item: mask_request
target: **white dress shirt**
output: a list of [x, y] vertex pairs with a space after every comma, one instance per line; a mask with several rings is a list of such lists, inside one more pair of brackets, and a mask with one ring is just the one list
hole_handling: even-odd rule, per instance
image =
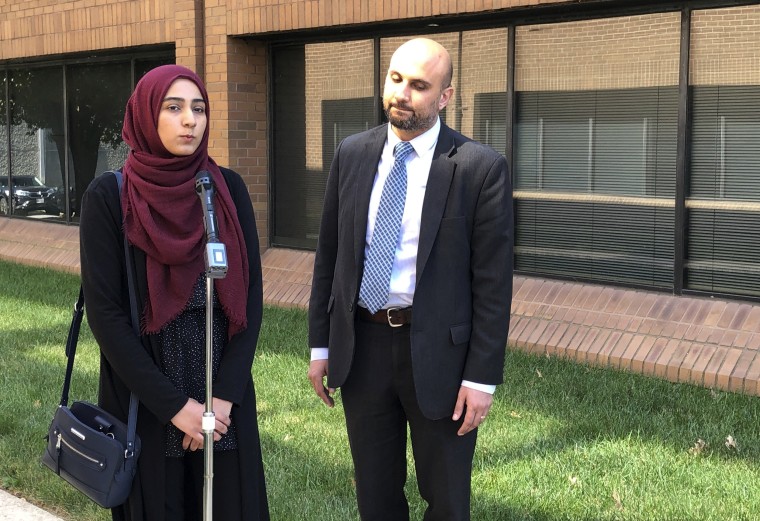
[[[412, 305], [416, 282], [416, 264], [422, 209], [427, 183], [441, 124], [439, 118], [433, 127], [410, 141], [414, 151], [406, 157], [407, 179], [407, 189], [401, 225], [399, 243], [396, 250], [391, 274], [389, 296], [385, 307], [407, 307]], [[369, 204], [365, 246], [365, 259], [371, 242], [383, 187], [394, 163], [393, 149], [401, 141], [388, 124], [387, 139], [378, 166]], [[465, 381], [461, 385], [493, 394], [496, 386]], [[311, 360], [328, 359], [328, 348], [320, 347], [311, 350]], [[359, 305], [366, 307], [360, 298]]]

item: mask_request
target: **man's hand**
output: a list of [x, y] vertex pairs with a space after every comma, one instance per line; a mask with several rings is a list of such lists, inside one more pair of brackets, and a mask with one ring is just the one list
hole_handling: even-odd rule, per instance
[[328, 407], [334, 407], [334, 400], [331, 395], [335, 392], [334, 388], [327, 389], [324, 385], [328, 372], [328, 359], [323, 359], [321, 360], [314, 360], [310, 362], [308, 373], [308, 377], [316, 393]]
[[453, 421], [457, 421], [461, 417], [464, 410], [466, 409], [466, 413], [461, 426], [457, 435], [462, 436], [475, 429], [484, 421], [491, 407], [493, 400], [493, 396], [488, 393], [463, 386], [460, 389], [452, 418]]

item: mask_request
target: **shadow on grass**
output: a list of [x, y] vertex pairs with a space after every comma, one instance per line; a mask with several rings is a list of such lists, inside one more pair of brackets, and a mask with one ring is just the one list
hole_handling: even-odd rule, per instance
[[[723, 458], [748, 460], [754, 463], [760, 455], [760, 400], [751, 396], [712, 390], [688, 384], [677, 384], [651, 377], [613, 369], [592, 367], [556, 357], [537, 356], [511, 350], [507, 354], [503, 384], [498, 387], [494, 406], [507, 424], [511, 424], [510, 414], [548, 418], [561, 427], [543, 431], [523, 445], [498, 446], [505, 459], [558, 451], [603, 439], [626, 439], [634, 436], [644, 441], [652, 441], [678, 451], [688, 451], [698, 439], [707, 440], [713, 448], [712, 454]], [[305, 374], [308, 359], [306, 315], [304, 311], [266, 308], [259, 349], [302, 358]], [[739, 441], [741, 451], [724, 448], [723, 442], [729, 434]], [[482, 435], [489, 436], [487, 429]]]
[[[262, 434], [262, 448], [264, 455], [269, 500], [272, 519], [308, 521], [339, 521], [358, 520], [355, 491], [351, 480], [353, 469], [348, 458], [348, 445], [344, 449], [346, 457], [340, 462], [320, 454], [316, 448], [310, 451], [296, 448], [292, 445], [270, 435]], [[560, 519], [541, 512], [511, 507], [509, 497], [499, 498], [479, 494], [473, 490], [471, 515], [473, 520], [504, 521], [555, 521]], [[412, 473], [409, 477], [406, 489], [409, 500], [411, 519], [422, 519], [426, 505], [417, 493], [416, 479]]]
[[[506, 382], [498, 388], [490, 423], [482, 431], [476, 461], [485, 471], [498, 471], [516, 461], [546, 456], [604, 440], [637, 439], [658, 444], [675, 453], [686, 453], [699, 438], [709, 442], [711, 455], [728, 460], [741, 460], [755, 468], [760, 452], [760, 402], [756, 397], [720, 392], [684, 384], [676, 384], [640, 375], [582, 365], [564, 360], [509, 351], [504, 373]], [[26, 428], [35, 438], [45, 430], [59, 398], [65, 360], [62, 352], [70, 314], [59, 326], [43, 321], [28, 330], [8, 325], [0, 331], [0, 372], [3, 382], [23, 390], [5, 398], [6, 406], [0, 406], [0, 440], [4, 438], [7, 451], [17, 442], [14, 432]], [[339, 458], [332, 458], [319, 446], [308, 444], [300, 448], [262, 431], [268, 474], [275, 471], [270, 481], [273, 512], [292, 512], [281, 501], [294, 503], [292, 517], [277, 515], [275, 519], [325, 519], [325, 513], [336, 509], [346, 514], [333, 519], [355, 519], [355, 501], [350, 481], [351, 470], [347, 444], [339, 448]], [[257, 353], [290, 356], [298, 369], [282, 376], [293, 379], [286, 393], [305, 391], [300, 400], [311, 400], [320, 407], [305, 378], [308, 359], [306, 312], [295, 309], [266, 308]], [[70, 310], [78, 285], [78, 277], [0, 262], [0, 301], [27, 299], [30, 305], [38, 304]], [[521, 510], [515, 498], [500, 497], [473, 490], [473, 519], [554, 521], [562, 519], [561, 514], [546, 514], [536, 504]], [[97, 385], [97, 361], [84, 376], [78, 361], [75, 382], [77, 399]], [[33, 347], [45, 343], [60, 344], [61, 354], [54, 359], [31, 352]], [[43, 404], [31, 413], [35, 426], [29, 429], [26, 411], [34, 399]], [[730, 435], [738, 440], [740, 451], [725, 449], [722, 441]], [[285, 400], [272, 400], [272, 411], [282, 415], [286, 410]], [[525, 436], [500, 434], [524, 429]], [[266, 385], [266, 374], [256, 382], [257, 387]], [[44, 447], [41, 439], [34, 447], [35, 454]], [[497, 464], [485, 456], [497, 454]], [[293, 414], [310, 414], [293, 408]], [[82, 335], [89, 335], [84, 325]]]

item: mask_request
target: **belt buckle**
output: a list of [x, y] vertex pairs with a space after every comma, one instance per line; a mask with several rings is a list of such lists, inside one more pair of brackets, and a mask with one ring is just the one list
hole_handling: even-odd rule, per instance
[[386, 313], [389, 326], [394, 328], [403, 326], [403, 323], [395, 323], [392, 321], [391, 312], [393, 311], [397, 311], [401, 309], [400, 307], [394, 307], [390, 308], [387, 308]]

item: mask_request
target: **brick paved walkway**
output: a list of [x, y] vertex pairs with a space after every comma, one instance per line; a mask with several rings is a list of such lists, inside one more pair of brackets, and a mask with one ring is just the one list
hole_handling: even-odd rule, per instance
[[[526, 351], [566, 357], [580, 362], [649, 374], [677, 382], [683, 382], [751, 394], [760, 394], [760, 304], [695, 297], [678, 297], [662, 293], [516, 276], [509, 346]], [[28, 220], [0, 218], [0, 258], [77, 273], [79, 269], [78, 227]], [[271, 248], [262, 255], [265, 300], [268, 304], [295, 307], [306, 307], [309, 299], [313, 253]]]

